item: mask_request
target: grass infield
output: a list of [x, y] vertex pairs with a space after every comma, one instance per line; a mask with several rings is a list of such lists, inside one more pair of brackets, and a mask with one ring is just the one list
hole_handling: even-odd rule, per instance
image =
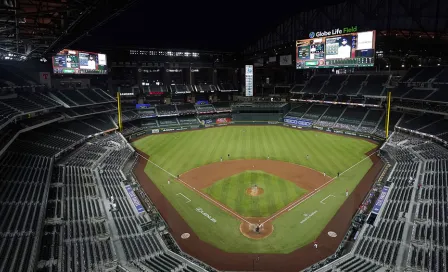
[[[133, 143], [134, 147], [149, 155], [151, 160], [170, 173], [177, 175], [200, 166], [220, 161], [220, 157], [227, 159], [227, 154], [231, 154], [231, 159], [267, 159], [285, 161], [305, 166], [327, 174], [332, 177], [356, 164], [366, 157], [366, 153], [377, 146], [364, 140], [310, 130], [305, 131], [275, 126], [229, 126], [217, 128], [147, 136]], [[351, 193], [372, 165], [371, 160], [366, 159], [292, 210], [279, 216], [273, 221], [274, 231], [269, 237], [259, 240], [253, 240], [245, 237], [239, 230], [240, 221], [187, 187], [177, 181], [167, 185], [167, 179], [173, 178], [149, 162], [144, 171], [199, 237], [203, 240], [227, 252], [254, 253], [288, 253], [313, 241], [322, 231], [346, 199], [345, 194], [347, 188]], [[216, 224], [195, 209], [200, 208], [215, 219]], [[322, 205], [321, 200], [331, 196]], [[186, 197], [191, 201], [186, 203]], [[352, 204], [358, 206], [359, 202]]]
[[[304, 195], [307, 191], [299, 187], [293, 183], [262, 171], [246, 171], [218, 181], [212, 185], [202, 190], [215, 199], [239, 214], [246, 217], [268, 217], [288, 204]], [[245, 191], [250, 190], [254, 185], [263, 190], [263, 194], [256, 196], [252, 196]]]

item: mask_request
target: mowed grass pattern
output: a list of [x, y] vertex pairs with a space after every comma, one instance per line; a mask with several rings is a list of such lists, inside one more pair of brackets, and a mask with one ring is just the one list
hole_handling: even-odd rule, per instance
[[[169, 186], [166, 181], [173, 178], [166, 172], [176, 175], [181, 174], [193, 168], [219, 161], [221, 156], [227, 160], [227, 154], [231, 154], [231, 159], [267, 159], [285, 161], [309, 167], [333, 177], [365, 158], [365, 154], [377, 145], [360, 139], [350, 138], [340, 135], [323, 133], [312, 130], [298, 130], [275, 126], [229, 126], [218, 128], [148, 136], [133, 143], [135, 147], [149, 155], [151, 161], [163, 168], [164, 171], [149, 162], [145, 169], [146, 173], [189, 225], [201, 239], [227, 252], [264, 253], [288, 253], [313, 241], [331, 219], [345, 200], [345, 189], [352, 191], [372, 165], [371, 160], [365, 160], [333, 182], [290, 212], [284, 213], [274, 221], [275, 232], [265, 239], [253, 240], [247, 238], [239, 232], [240, 221], [180, 183], [172, 181]], [[217, 220], [216, 225], [195, 210], [198, 206]], [[317, 214], [301, 225], [300, 221], [304, 219], [304, 214], [309, 214], [318, 209]], [[325, 206], [319, 202], [330, 194], [335, 195]], [[189, 198], [191, 202], [187, 203], [180, 193]], [[305, 159], [308, 153], [310, 159]], [[358, 206], [359, 202], [352, 204]]]
[[[227, 160], [227, 154], [231, 154], [231, 159], [265, 159], [270, 155], [270, 159], [284, 161], [303, 165], [327, 174], [333, 177], [362, 159], [365, 153], [372, 149], [375, 145], [366, 141], [345, 137], [341, 135], [322, 133], [315, 131], [303, 131], [274, 126], [228, 126], [209, 129], [166, 134], [153, 135], [139, 140], [133, 143], [137, 148], [151, 156], [151, 160], [156, 162], [168, 171], [176, 175], [181, 174], [192, 168], [219, 161], [221, 156]], [[310, 159], [305, 159], [308, 154]]]
[[[262, 171], [247, 171], [234, 175], [228, 178], [221, 180], [202, 190], [212, 197], [241, 215], [248, 217], [267, 217], [298, 198], [307, 192], [293, 183]], [[248, 188], [252, 188], [254, 185], [264, 190], [263, 194], [256, 196], [248, 195], [246, 192]]]

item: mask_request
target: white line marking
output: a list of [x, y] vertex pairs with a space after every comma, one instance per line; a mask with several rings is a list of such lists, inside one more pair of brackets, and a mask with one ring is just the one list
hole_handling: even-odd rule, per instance
[[336, 197], [333, 195], [328, 195], [328, 196], [321, 200], [320, 203], [325, 204], [324, 201], [330, 197]]
[[155, 166], [163, 171], [169, 175], [175, 178], [180, 182], [203, 197], [204, 198], [218, 206], [232, 215], [245, 222], [249, 224], [250, 224], [250, 222], [238, 214], [229, 209], [200, 191], [180, 179], [177, 179], [177, 176], [174, 175], [161, 167], [143, 156], [137, 152], [138, 155]]
[[316, 209], [315, 211], [305, 217], [300, 223], [301, 224], [303, 224], [304, 223], [318, 212]]
[[[286, 211], [290, 211], [300, 204], [314, 195], [320, 191], [320, 189], [324, 187], [336, 179], [338, 177], [334, 177], [322, 185], [317, 188], [312, 192], [308, 193], [305, 197], [298, 200], [288, 205], [279, 211], [274, 214], [263, 222], [261, 223], [263, 224], [277, 217], [281, 214]], [[378, 152], [377, 150], [370, 155], [364, 158], [358, 162], [347, 169], [340, 173], [340, 175], [342, 175], [351, 169]]]
[[181, 193], [179, 193], [175, 195], [182, 195], [185, 199], [189, 200], [185, 203], [188, 203], [192, 201], [187, 197]]

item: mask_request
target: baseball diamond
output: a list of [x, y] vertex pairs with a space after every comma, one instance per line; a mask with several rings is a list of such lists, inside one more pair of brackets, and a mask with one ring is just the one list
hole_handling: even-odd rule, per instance
[[[266, 266], [278, 264], [282, 258], [288, 258], [307, 248], [324, 234], [328, 237], [326, 228], [331, 225], [337, 236], [326, 245], [319, 245], [320, 254], [310, 259], [328, 256], [345, 233], [353, 213], [358, 207], [362, 197], [359, 193], [346, 197], [346, 191], [367, 190], [372, 181], [360, 182], [381, 168], [381, 164], [374, 154], [375, 143], [367, 140], [315, 131], [305, 131], [275, 126], [228, 126], [218, 128], [145, 136], [132, 142], [141, 156], [135, 172], [140, 182], [172, 229], [175, 239], [184, 251], [220, 269], [231, 270], [231, 265], [219, 262], [212, 257], [205, 257], [200, 253], [204, 250], [212, 250], [218, 254], [238, 259], [234, 253], [276, 255], [279, 260]], [[179, 236], [186, 232], [191, 233], [190, 239], [183, 239]], [[166, 179], [176, 177], [171, 184], [167, 184]], [[254, 187], [258, 187], [256, 195], [250, 195]], [[323, 205], [320, 201], [330, 195]], [[203, 213], [217, 221], [212, 222]], [[192, 200], [186, 204], [185, 198]], [[196, 247], [200, 241], [201, 249]]]

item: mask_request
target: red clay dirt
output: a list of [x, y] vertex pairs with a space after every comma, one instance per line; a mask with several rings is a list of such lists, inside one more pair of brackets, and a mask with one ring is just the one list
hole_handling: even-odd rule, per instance
[[[274, 228], [271, 220], [263, 224], [260, 224], [261, 221], [262, 223], [264, 218], [249, 218], [245, 217], [250, 223], [245, 222], [241, 222], [240, 228], [240, 232], [245, 236], [247, 237], [247, 238], [259, 240], [257, 239], [263, 239], [271, 235], [274, 230]], [[259, 232], [256, 232], [256, 227], [259, 226]]]
[[202, 189], [208, 187], [218, 181], [245, 171], [262, 171], [292, 182], [304, 189], [308, 191], [312, 191], [332, 178], [327, 176], [326, 176], [310, 168], [282, 161], [268, 160], [229, 160], [231, 161], [226, 161], [214, 163], [195, 168], [181, 175], [180, 174], [180, 179], [198, 189]]
[[[184, 252], [220, 270], [233, 271], [279, 271], [284, 272], [301, 270], [333, 254], [341, 242], [351, 223], [351, 219], [373, 184], [375, 178], [382, 169], [383, 163], [375, 154], [370, 157], [374, 164], [340, 208], [337, 213], [330, 221], [317, 239], [320, 248], [315, 249], [312, 244], [307, 245], [288, 254], [253, 254], [231, 253], [225, 252], [201, 240], [193, 231], [169, 202], [152, 182], [144, 171], [147, 161], [140, 156], [134, 172], [142, 187], [154, 203], [169, 226], [171, 233]], [[279, 168], [275, 170], [267, 164], [280, 163], [298, 167], [298, 165], [275, 161], [261, 161], [256, 164], [250, 164], [240, 168], [235, 174], [247, 170], [262, 170], [294, 182], [304, 181], [298, 186], [311, 191], [321, 179], [320, 185], [325, 182], [323, 175], [313, 170], [303, 167], [301, 171], [307, 170], [315, 174], [314, 182], [305, 182], [305, 176], [301, 175], [300, 171], [284, 169], [279, 173]], [[207, 179], [204, 179], [205, 167], [217, 167], [225, 165], [232, 165], [232, 161], [212, 164], [201, 167], [200, 180], [206, 180], [197, 185], [206, 187], [216, 181], [234, 174], [230, 172], [211, 171]], [[191, 174], [191, 180], [199, 180], [196, 171], [193, 170], [182, 175], [181, 180], [188, 180]], [[337, 232], [338, 236], [334, 238], [327, 236], [329, 231]], [[189, 239], [181, 239], [183, 232], [192, 234]], [[145, 154], [138, 151], [145, 159], [149, 157]], [[289, 172], [292, 176], [285, 177], [285, 172]], [[260, 167], [266, 163], [266, 169]], [[366, 155], [373, 154], [373, 150]], [[260, 257], [257, 262], [252, 261]], [[255, 165], [260, 168], [251, 167]]]
[[260, 187], [257, 188], [256, 191], [251, 187], [246, 189], [246, 193], [247, 195], [255, 197], [258, 196], [262, 195], [264, 193], [264, 189]]

